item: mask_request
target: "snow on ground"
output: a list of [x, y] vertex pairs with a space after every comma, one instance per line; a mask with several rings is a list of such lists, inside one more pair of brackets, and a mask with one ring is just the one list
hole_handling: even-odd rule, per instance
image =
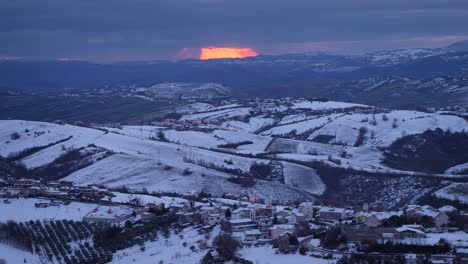
[[336, 137], [330, 143], [340, 143], [352, 146], [354, 145], [359, 134], [359, 129], [363, 127], [367, 128], [366, 139], [365, 137], [364, 146], [369, 146], [382, 147], [387, 146], [399, 138], [406, 135], [419, 134], [429, 129], [433, 130], [439, 128], [446, 130], [450, 130], [454, 132], [468, 129], [468, 122], [458, 116], [442, 115], [435, 113], [426, 113], [414, 111], [391, 111], [393, 112], [382, 114], [365, 114], [359, 113], [344, 115], [334, 118], [332, 122], [329, 122], [311, 134], [307, 140], [311, 140], [319, 135], [328, 135]]
[[249, 122], [233, 121], [227, 121], [222, 124], [221, 127], [225, 129], [237, 131], [241, 131], [245, 132], [254, 133], [260, 129], [266, 126], [273, 124], [275, 120], [271, 118], [259, 117], [250, 117]]
[[435, 192], [434, 194], [436, 197], [443, 198], [451, 200], [457, 200], [461, 202], [461, 203], [468, 204], [468, 183], [457, 183], [455, 182]]
[[449, 174], [462, 174], [460, 173], [464, 172], [468, 173], [468, 162], [466, 163], [455, 166], [452, 167], [446, 170], [444, 173]]
[[[0, 120], [0, 142], [1, 146], [0, 151], [0, 156], [7, 157], [12, 154], [19, 152], [28, 148], [43, 146], [68, 138], [72, 131], [76, 130], [74, 126], [31, 121], [15, 120]], [[15, 140], [11, 139], [11, 134], [15, 133], [15, 132], [19, 134], [20, 138]]]
[[228, 143], [236, 143], [244, 141], [252, 141], [252, 144], [242, 145], [236, 149], [241, 150], [264, 151], [272, 139], [271, 137], [257, 135], [241, 132], [222, 130], [217, 130], [213, 132], [214, 137], [220, 138], [224, 140]]
[[[182, 198], [174, 197], [170, 197], [166, 196], [158, 197], [150, 195], [138, 194], [132, 194], [116, 192], [111, 192], [114, 196], [111, 198], [112, 202], [119, 203], [128, 203], [135, 198], [140, 199], [144, 206], [145, 205], [151, 203], [158, 204], [163, 203], [166, 205], [164, 206], [169, 206], [188, 203], [188, 200]], [[106, 197], [101, 200], [108, 201], [109, 197]]]
[[239, 254], [244, 258], [251, 261], [256, 264], [282, 264], [286, 263], [303, 264], [307, 264], [314, 263], [321, 264], [336, 263], [336, 260], [327, 260], [308, 256], [304, 256], [299, 254], [276, 254], [276, 250], [267, 245], [262, 247], [251, 247], [242, 249]]
[[296, 114], [288, 115], [284, 116], [278, 123], [278, 125], [284, 125], [288, 124], [295, 123], [306, 120], [311, 118], [311, 116], [309, 116], [304, 113], [299, 113], [301, 114]]
[[210, 104], [198, 102], [197, 102], [196, 103], [185, 105], [177, 108], [176, 111], [177, 113], [186, 114], [190, 114], [205, 111], [212, 109], [214, 107]]
[[81, 221], [83, 216], [84, 216], [91, 211], [96, 208], [95, 204], [72, 202], [68, 205], [52, 206], [44, 208], [36, 208], [34, 203], [43, 202], [49, 202], [49, 200], [43, 199], [30, 199], [21, 198], [17, 199], [10, 199], [11, 203], [9, 204], [0, 201], [0, 222], [5, 222], [9, 220], [13, 220], [18, 222], [22, 222], [32, 220], [58, 220], [63, 219], [70, 220]]
[[245, 116], [249, 114], [250, 108], [230, 108], [228, 109], [224, 109], [216, 111], [207, 112], [195, 114], [183, 115], [180, 120], [186, 120], [190, 121], [191, 120], [193, 121], [201, 119], [208, 120], [224, 118], [230, 118], [238, 116]]
[[458, 232], [448, 233], [427, 233], [425, 238], [408, 238], [404, 239], [403, 243], [412, 244], [429, 244], [433, 245], [439, 243], [440, 239], [444, 239], [449, 243], [455, 246], [460, 245], [464, 245], [465, 247], [468, 243], [468, 233], [461, 231], [456, 231]]
[[[199, 263], [202, 258], [206, 254], [207, 250], [199, 250], [199, 242], [206, 241], [203, 233], [199, 235], [198, 231], [190, 227], [185, 229], [178, 235], [171, 232], [171, 236], [166, 239], [159, 233], [157, 240], [144, 242], [144, 251], [142, 251], [138, 245], [133, 247], [118, 251], [114, 254], [113, 259], [110, 263], [117, 264], [121, 263], [125, 264], [129, 263], [148, 264], [158, 263], [191, 264]], [[208, 243], [211, 244], [212, 239], [219, 233], [219, 229], [215, 228], [209, 235]], [[195, 253], [190, 249], [191, 245], [195, 247]]]
[[295, 130], [296, 134], [302, 134], [302, 133], [316, 129], [326, 124], [331, 122], [342, 114], [333, 114], [331, 115], [324, 116], [318, 117], [311, 117], [310, 119], [294, 123], [287, 124], [285, 125], [277, 126], [261, 133], [261, 135], [282, 135], [291, 133]]
[[0, 262], [2, 261], [1, 260], [5, 260], [7, 264], [27, 263], [28, 264], [38, 264], [42, 263], [39, 257], [39, 256], [31, 254], [30, 252], [19, 249], [9, 245], [3, 244], [0, 242]]
[[215, 137], [211, 134], [197, 131], [183, 131], [169, 130], [164, 132], [165, 137], [171, 142], [192, 146], [207, 148], [216, 148], [219, 144], [223, 144], [227, 142], [225, 142]]
[[341, 102], [329, 101], [325, 102], [315, 101], [302, 101], [304, 102], [293, 103], [295, 104], [291, 107], [294, 109], [303, 109], [320, 110], [339, 109], [343, 109], [355, 107], [361, 107], [370, 108], [370, 106], [359, 104]]
[[[194, 192], [198, 193], [203, 190], [217, 195], [221, 195], [225, 192], [239, 195], [246, 192], [258, 195], [268, 200], [277, 199], [281, 201], [286, 201], [305, 197], [303, 193], [287, 185], [272, 182], [260, 181], [252, 188], [244, 188], [239, 185], [231, 183], [227, 179], [230, 175], [188, 163], [167, 169], [165, 164], [160, 165], [153, 159], [145, 159], [132, 156], [117, 154], [101, 160], [96, 163], [71, 174], [63, 180], [72, 181], [78, 184], [101, 184], [106, 186], [115, 188], [124, 186], [135, 189], [141, 190], [145, 189], [151, 192], [172, 192], [183, 193]], [[211, 159], [215, 157], [223, 159], [223, 153], [212, 153]], [[193, 172], [189, 175], [183, 175], [183, 171], [186, 166]], [[209, 162], [210, 160], [206, 155], [205, 157]], [[201, 156], [198, 154], [194, 154], [196, 157]]]
[[163, 127], [143, 125], [141, 126], [124, 126], [116, 128], [117, 127], [103, 127], [101, 128], [109, 131], [113, 133], [130, 136], [143, 139], [147, 139], [153, 137], [157, 138], [157, 133], [162, 129], [164, 129], [164, 127]]
[[318, 175], [313, 169], [303, 166], [286, 162], [282, 162], [283, 166], [283, 171], [285, 183], [296, 187], [306, 191], [313, 194], [320, 195], [325, 192], [326, 186]]

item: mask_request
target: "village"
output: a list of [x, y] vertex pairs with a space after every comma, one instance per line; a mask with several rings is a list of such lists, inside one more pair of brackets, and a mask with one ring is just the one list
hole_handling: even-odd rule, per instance
[[[182, 228], [196, 227], [205, 232], [216, 230], [220, 233], [227, 234], [240, 243], [241, 247], [269, 246], [274, 248], [278, 254], [298, 254], [338, 261], [351, 257], [362, 256], [379, 259], [398, 259], [407, 263], [419, 263], [422, 259], [435, 263], [468, 263], [468, 212], [458, 210], [450, 205], [434, 208], [430, 206], [410, 205], [398, 211], [373, 211], [372, 205], [365, 204], [360, 208], [341, 208], [322, 205], [315, 201], [297, 203], [281, 204], [266, 201], [255, 195], [239, 195], [225, 194], [221, 197], [213, 197], [206, 193], [188, 193], [184, 195], [136, 192], [123, 188], [119, 190], [112, 190], [98, 186], [79, 186], [69, 182], [59, 181], [46, 181], [23, 178], [9, 184], [4, 184], [0, 189], [0, 206], [5, 215], [0, 218], [0, 222], [11, 220], [19, 222], [23, 219], [8, 218], [8, 206], [13, 207], [16, 200], [31, 201], [36, 211], [67, 207], [73, 204], [86, 204], [75, 221], [93, 224], [116, 226], [136, 226], [157, 221], [162, 217], [170, 216], [171, 224]], [[51, 216], [39, 220], [45, 221], [60, 220], [56, 213]], [[9, 208], [16, 211], [27, 210], [24, 208]], [[403, 244], [408, 246], [403, 250], [397, 246]]]

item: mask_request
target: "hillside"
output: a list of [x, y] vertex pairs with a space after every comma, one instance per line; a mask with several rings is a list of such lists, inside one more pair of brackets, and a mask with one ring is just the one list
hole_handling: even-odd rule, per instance
[[[456, 152], [450, 152], [454, 148], [442, 142], [454, 142], [451, 137], [467, 139], [468, 122], [455, 114], [389, 110], [360, 104], [285, 99], [237, 100], [229, 99], [216, 106], [199, 102], [187, 104], [176, 109], [176, 119], [156, 121], [149, 124], [128, 126], [94, 125], [86, 127], [51, 123], [15, 120], [0, 120], [1, 156], [12, 164], [23, 164], [25, 168], [22, 176], [29, 176], [72, 181], [82, 185], [95, 184], [115, 188], [124, 187], [151, 192], [197, 193], [202, 191], [218, 195], [225, 193], [241, 194], [246, 193], [255, 194], [267, 200], [294, 201], [319, 199], [338, 204], [359, 204], [371, 201], [380, 206], [396, 207], [406, 203], [415, 202], [425, 194], [430, 194], [454, 182], [467, 181], [466, 170], [460, 169], [468, 160], [467, 151], [461, 148]], [[437, 145], [439, 155], [451, 154], [445, 158], [447, 162], [434, 169], [423, 164], [433, 159], [424, 156]], [[358, 196], [364, 185], [367, 191], [365, 196]], [[413, 156], [407, 156], [409, 148]]]

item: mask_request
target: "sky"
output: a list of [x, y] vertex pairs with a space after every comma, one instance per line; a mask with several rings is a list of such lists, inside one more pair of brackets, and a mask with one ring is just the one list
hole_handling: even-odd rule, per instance
[[457, 41], [468, 39], [468, 0], [463, 0], [0, 0], [0, 59], [49, 59], [105, 61], [121, 61], [199, 58], [201, 49], [218, 47], [251, 49], [252, 54], [277, 54], [319, 51], [346, 54], [359, 54], [378, 50], [420, 47], [442, 47]]

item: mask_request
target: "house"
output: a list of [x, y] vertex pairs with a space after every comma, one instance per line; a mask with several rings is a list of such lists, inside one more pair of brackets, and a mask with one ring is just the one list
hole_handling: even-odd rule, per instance
[[264, 202], [262, 201], [264, 200], [260, 197], [256, 195], [251, 195], [253, 196], [249, 196], [248, 199], [249, 202], [258, 203]]
[[410, 238], [417, 239], [424, 238], [426, 237], [425, 233], [420, 225], [404, 225], [398, 228], [394, 228], [397, 233], [397, 238], [400, 239]]
[[202, 223], [202, 218], [200, 213], [198, 212], [177, 212], [176, 215], [178, 218], [178, 222], [181, 223]]
[[288, 219], [289, 223], [292, 224], [297, 224], [305, 221], [306, 219], [305, 215], [302, 213], [298, 211], [300, 210], [294, 209], [293, 212], [292, 210]]
[[15, 183], [15, 187], [20, 189], [24, 189], [29, 188], [35, 186], [40, 186], [41, 184], [42, 183], [38, 180], [22, 178], [20, 179], [18, 179]]
[[225, 215], [223, 214], [218, 213], [214, 213], [212, 214], [203, 214], [202, 216], [203, 224], [206, 225], [215, 225], [219, 224], [225, 219]]
[[262, 233], [262, 239], [269, 239], [270, 237], [270, 228], [272, 225], [272, 218], [268, 217], [259, 217], [257, 216], [254, 221], [254, 222], [257, 226], [258, 230]]
[[242, 207], [237, 209], [232, 212], [232, 219], [242, 219], [247, 218], [254, 219], [256, 214], [255, 211], [255, 209], [253, 208]]
[[274, 208], [270, 205], [266, 205], [268, 206], [264, 206], [256, 207], [255, 210], [255, 215], [257, 216], [272, 217], [274, 214]]
[[124, 206], [115, 206], [111, 207], [105, 206], [99, 206], [87, 214], [83, 217], [83, 221], [87, 222], [102, 223], [119, 223], [128, 219], [135, 213], [141, 213], [144, 211], [141, 209], [136, 209]]
[[255, 242], [259, 240], [262, 236], [262, 232], [260, 230], [256, 229], [254, 229], [250, 230], [244, 231], [244, 240], [247, 242]]
[[405, 254], [405, 263], [408, 264], [416, 264], [418, 263], [417, 256], [416, 254]]
[[327, 220], [331, 220], [338, 221], [344, 219], [346, 216], [346, 210], [343, 208], [325, 207], [321, 207], [319, 210], [319, 217], [322, 219]]
[[311, 202], [302, 202], [299, 206], [298, 208], [299, 210], [306, 218], [311, 219], [314, 217], [314, 210], [313, 203]]
[[468, 248], [458, 248], [457, 250], [456, 248], [455, 259], [455, 263], [457, 263], [468, 264]]
[[163, 203], [155, 204], [157, 203], [147, 203], [145, 207], [146, 211], [151, 212], [161, 212], [165, 211], [165, 204]]
[[360, 213], [356, 216], [356, 220], [361, 223], [365, 223], [367, 227], [378, 227], [382, 225], [386, 220], [393, 216], [399, 216], [403, 213], [401, 212], [362, 212], [364, 213]]
[[282, 253], [287, 253], [294, 252], [298, 249], [299, 245], [299, 244], [296, 237], [290, 232], [288, 232], [281, 234], [278, 238], [278, 250]]
[[434, 264], [450, 264], [454, 263], [454, 256], [452, 255], [431, 255], [429, 258], [429, 263]]
[[454, 207], [449, 205], [445, 205], [445, 206], [438, 208], [438, 211], [442, 212], [448, 215], [449, 216], [450, 216], [457, 213], [458, 212], [457, 208]]
[[374, 215], [370, 215], [370, 216], [366, 218], [366, 226], [371, 227], [377, 227], [381, 225], [382, 224], [380, 220]]
[[294, 225], [288, 224], [283, 224], [281, 225], [274, 225], [274, 226], [270, 228], [270, 234], [272, 239], [277, 239], [283, 234], [287, 232], [293, 233], [295, 229]]
[[37, 186], [33, 185], [35, 186], [33, 186], [26, 188], [22, 188], [20, 192], [25, 195], [30, 196], [38, 196], [44, 194], [45, 189], [41, 187]]
[[46, 185], [47, 187], [55, 189], [58, 189], [62, 187], [62, 184], [59, 182], [47, 182]]
[[411, 205], [406, 209], [406, 213], [409, 218], [417, 219], [418, 220], [425, 216], [426, 217], [428, 217], [432, 219], [434, 224], [438, 227], [448, 224], [450, 219], [445, 212], [442, 212], [433, 208], [432, 207], [427, 205], [423, 206], [415, 205]]
[[243, 218], [245, 219], [237, 219], [225, 220], [221, 221], [221, 229], [228, 232], [244, 232], [242, 231], [253, 229], [257, 227], [257, 225], [252, 221], [254, 220], [247, 218]]

